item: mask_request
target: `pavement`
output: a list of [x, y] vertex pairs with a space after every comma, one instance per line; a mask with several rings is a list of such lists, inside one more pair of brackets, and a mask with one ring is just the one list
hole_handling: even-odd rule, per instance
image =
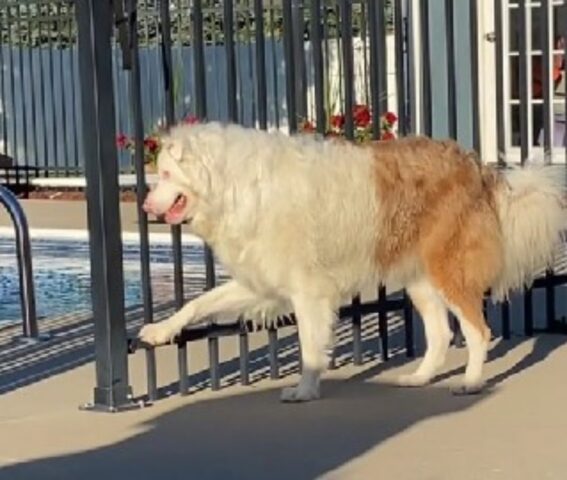
[[[296, 372], [276, 381], [260, 379], [250, 386], [231, 385], [214, 392], [207, 388], [182, 397], [175, 394], [143, 409], [113, 414], [79, 411], [77, 406], [90, 398], [94, 381], [93, 364], [88, 364], [0, 396], [0, 480], [117, 479], [121, 478], [152, 479], [360, 479], [390, 478], [400, 480], [516, 480], [565, 479], [567, 460], [565, 452], [567, 385], [564, 372], [567, 359], [565, 336], [543, 336], [527, 340], [518, 339], [495, 344], [486, 372], [492, 386], [485, 394], [456, 398], [448, 390], [462, 372], [466, 351], [453, 348], [441, 382], [425, 388], [403, 389], [392, 386], [396, 375], [413, 370], [416, 361], [406, 362], [402, 355], [385, 364], [372, 358], [358, 368], [350, 363], [329, 373], [322, 384], [323, 399], [307, 404], [292, 405], [279, 403], [279, 389], [297, 380]], [[158, 355], [160, 385], [175, 381], [175, 347], [164, 347]], [[143, 391], [145, 366], [142, 352], [130, 358], [131, 381], [135, 392]], [[196, 344], [190, 351], [191, 365], [198, 370], [206, 367], [206, 348]], [[233, 358], [234, 342], [227, 340], [223, 350], [226, 362]]]
[[[28, 380], [0, 386], [0, 480], [182, 479], [189, 480], [225, 479], [298, 480], [306, 479], [487, 480], [562, 480], [566, 479], [567, 392], [567, 337], [560, 335], [539, 335], [533, 338], [516, 337], [508, 341], [494, 341], [485, 373], [490, 387], [479, 396], [453, 397], [448, 388], [461, 377], [466, 360], [466, 349], [451, 348], [447, 364], [435, 384], [424, 388], [403, 389], [393, 386], [397, 375], [413, 371], [418, 361], [407, 359], [400, 347], [403, 341], [394, 334], [390, 342], [394, 357], [386, 363], [380, 360], [374, 319], [365, 319], [365, 364], [355, 367], [351, 360], [349, 329], [345, 331], [340, 367], [327, 373], [322, 386], [323, 399], [308, 404], [290, 405], [279, 403], [279, 389], [298, 381], [293, 330], [282, 331], [280, 359], [287, 365], [280, 380], [267, 379], [266, 333], [251, 334], [252, 384], [244, 387], [236, 382], [238, 359], [236, 338], [221, 339], [222, 390], [212, 392], [208, 383], [208, 353], [206, 341], [189, 345], [190, 395], [177, 395], [177, 348], [165, 347], [157, 350], [158, 383], [164, 396], [153, 405], [114, 414], [79, 410], [78, 406], [92, 399], [95, 374], [92, 358], [92, 319], [71, 317], [48, 324], [47, 330], [58, 333], [50, 343], [36, 347], [22, 345], [9, 330], [0, 330], [0, 373], [12, 373], [12, 381], [42, 362], [50, 366]], [[80, 229], [86, 226], [85, 204], [81, 202], [24, 201], [32, 229]], [[136, 396], [145, 393], [145, 354], [141, 351], [129, 356], [130, 383]], [[121, 205], [124, 230], [137, 231], [134, 204]], [[0, 213], [0, 227], [9, 225], [7, 215]], [[157, 232], [167, 232], [167, 226], [151, 226]], [[424, 351], [420, 341], [418, 355]]]

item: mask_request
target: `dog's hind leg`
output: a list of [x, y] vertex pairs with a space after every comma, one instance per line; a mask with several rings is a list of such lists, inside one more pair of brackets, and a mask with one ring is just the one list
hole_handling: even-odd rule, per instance
[[301, 402], [320, 398], [320, 376], [327, 367], [333, 340], [333, 330], [336, 317], [335, 311], [328, 301], [324, 299], [315, 299], [303, 297], [295, 297], [292, 301], [297, 321], [302, 361], [302, 372], [298, 386], [284, 388], [280, 398], [284, 402]]
[[422, 318], [424, 325], [427, 346], [425, 355], [420, 365], [414, 373], [400, 376], [397, 383], [401, 386], [422, 386], [430, 382], [439, 367], [443, 365], [452, 336], [448, 321], [448, 310], [442, 298], [428, 280], [424, 279], [409, 285], [407, 290], [412, 302]]
[[449, 307], [458, 319], [467, 345], [468, 353], [468, 361], [465, 372], [464, 381], [459, 385], [453, 389], [453, 393], [458, 395], [479, 393], [483, 389], [484, 383], [482, 376], [483, 366], [486, 358], [490, 340], [490, 330], [486, 323], [482, 307], [482, 294], [459, 297], [449, 299], [448, 303]]
[[161, 345], [169, 342], [187, 325], [201, 321], [210, 316], [221, 314], [232, 314], [236, 316], [257, 304], [260, 300], [253, 292], [235, 281], [230, 281], [209, 291], [189, 302], [168, 319], [160, 322], [145, 325], [140, 331], [138, 336], [142, 341], [151, 345]]

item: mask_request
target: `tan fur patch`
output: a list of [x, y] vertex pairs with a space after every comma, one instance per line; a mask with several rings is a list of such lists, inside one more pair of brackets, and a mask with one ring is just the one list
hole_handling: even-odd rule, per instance
[[386, 274], [408, 258], [414, 258], [435, 287], [439, 290], [447, 301], [456, 306], [484, 333], [486, 329], [482, 315], [482, 297], [500, 271], [502, 259], [502, 245], [499, 221], [494, 206], [494, 189], [498, 181], [497, 173], [481, 165], [473, 154], [465, 151], [452, 141], [436, 141], [423, 137], [409, 137], [398, 141], [380, 142], [374, 145], [376, 191], [379, 208], [377, 240], [375, 258], [380, 270]]

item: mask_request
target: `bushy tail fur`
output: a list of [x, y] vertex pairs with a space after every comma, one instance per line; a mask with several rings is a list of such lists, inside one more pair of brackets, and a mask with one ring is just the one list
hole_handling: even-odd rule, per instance
[[567, 227], [567, 216], [562, 175], [552, 168], [541, 166], [530, 166], [506, 170], [503, 176], [505, 181], [496, 186], [495, 198], [502, 230], [504, 253], [504, 266], [498, 279], [492, 287], [492, 296], [496, 301], [507, 297], [510, 290], [518, 289], [530, 284], [538, 273], [553, 264], [555, 251], [562, 238]]

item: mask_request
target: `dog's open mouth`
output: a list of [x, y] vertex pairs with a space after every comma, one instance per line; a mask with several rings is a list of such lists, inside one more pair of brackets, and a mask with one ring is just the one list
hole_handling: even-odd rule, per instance
[[187, 195], [179, 194], [174, 202], [165, 214], [165, 221], [168, 223], [174, 223], [172, 224], [181, 223], [184, 219], [184, 218], [188, 202]]

